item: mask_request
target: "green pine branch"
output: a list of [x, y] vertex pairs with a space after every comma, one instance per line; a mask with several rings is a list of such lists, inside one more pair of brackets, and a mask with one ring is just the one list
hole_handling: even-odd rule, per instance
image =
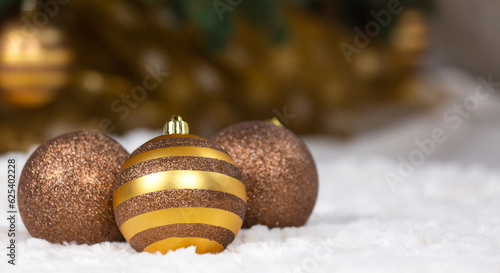
[[15, 15], [19, 14], [20, 7], [21, 5], [21, 0], [1, 0], [0, 3], [0, 24], [7, 19]]

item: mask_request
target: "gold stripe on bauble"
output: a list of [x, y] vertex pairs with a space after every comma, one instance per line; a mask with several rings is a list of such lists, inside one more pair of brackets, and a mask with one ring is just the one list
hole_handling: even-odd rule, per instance
[[223, 174], [213, 172], [190, 170], [173, 170], [171, 171], [160, 172], [147, 175], [141, 177], [127, 182], [120, 186], [114, 191], [113, 198], [113, 207], [114, 209], [121, 203], [131, 198], [141, 195], [153, 192], [165, 190], [184, 189], [196, 189], [220, 191], [234, 195], [240, 198], [246, 203], [247, 197], [245, 185], [237, 179]]
[[29, 67], [35, 64], [54, 65], [64, 65], [68, 63], [72, 59], [72, 55], [71, 51], [64, 49], [46, 49], [42, 48], [40, 52], [33, 53], [15, 54], [5, 54], [1, 60], [1, 63], [5, 66], [21, 66], [25, 65]]
[[209, 240], [204, 238], [192, 237], [173, 237], [164, 239], [151, 244], [143, 250], [150, 253], [154, 253], [158, 251], [165, 255], [168, 251], [191, 246], [196, 246], [196, 252], [200, 254], [207, 253], [218, 253], [224, 250], [224, 246], [216, 241]]
[[236, 236], [242, 225], [243, 221], [239, 216], [231, 212], [224, 210], [213, 208], [187, 207], [182, 207], [178, 208], [171, 208], [153, 211], [138, 215], [125, 221], [120, 228], [120, 230], [125, 239], [130, 242], [131, 238], [138, 233], [156, 227], [175, 224], [183, 224], [190, 223], [205, 224], [225, 228], [231, 231]]
[[232, 158], [227, 154], [223, 152], [210, 148], [201, 147], [185, 146], [180, 146], [176, 147], [170, 147], [157, 149], [144, 152], [136, 155], [127, 160], [122, 167], [120, 171], [125, 169], [135, 164], [148, 160], [161, 158], [168, 157], [173, 157], [188, 156], [210, 158], [221, 160], [229, 163], [233, 165], [236, 165]]
[[32, 86], [55, 86], [66, 82], [68, 78], [66, 72], [60, 71], [44, 71], [30, 72], [8, 71], [1, 71], [0, 76], [1, 86], [11, 86], [19, 88], [23, 87]]

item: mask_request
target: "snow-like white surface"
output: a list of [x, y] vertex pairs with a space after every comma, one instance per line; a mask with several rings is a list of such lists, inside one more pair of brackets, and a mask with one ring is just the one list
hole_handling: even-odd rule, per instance
[[[493, 145], [500, 130], [486, 126], [480, 127], [476, 121], [481, 119], [482, 111], [496, 111], [494, 107], [487, 106], [488, 101], [469, 118], [459, 130], [446, 131], [450, 139], [436, 147], [436, 152], [429, 156], [407, 176], [390, 184], [385, 177], [387, 172], [398, 174], [399, 156], [407, 157], [415, 150], [414, 139], [426, 137], [436, 127], [447, 128], [448, 124], [442, 120], [441, 114], [449, 105], [436, 110], [435, 114], [346, 143], [323, 138], [308, 138], [307, 142], [316, 160], [320, 178], [320, 189], [317, 203], [309, 222], [301, 228], [269, 229], [260, 225], [241, 231], [233, 243], [222, 253], [215, 255], [197, 255], [193, 248], [183, 249], [163, 255], [137, 253], [126, 243], [105, 243], [94, 245], [58, 245], [30, 237], [18, 217], [17, 244], [17, 266], [7, 265], [7, 222], [4, 216], [0, 221], [0, 272], [264, 272], [488, 272], [500, 272], [500, 170], [494, 168], [500, 164], [492, 159], [500, 157], [499, 146]], [[139, 130], [117, 139], [130, 151], [161, 132]], [[29, 153], [0, 155], [0, 191], [6, 196], [7, 158], [16, 158], [19, 173]], [[461, 89], [475, 88], [472, 80], [469, 85], [460, 83], [455, 76], [456, 83]], [[7, 203], [4, 197], [0, 200], [0, 212], [7, 212]]]
[[[55, 245], [40, 239], [31, 238], [18, 220], [17, 266], [7, 265], [5, 253], [0, 264], [2, 272], [77, 272], [293, 272], [498, 272], [500, 265], [500, 173], [477, 167], [462, 168], [458, 165], [450, 164], [429, 163], [416, 169], [413, 175], [392, 186], [383, 178], [386, 171], [395, 170], [398, 162], [380, 158], [358, 159], [337, 157], [333, 159], [327, 155], [338, 151], [322, 142], [312, 140], [308, 142], [316, 158], [320, 177], [320, 189], [318, 201], [312, 216], [306, 226], [298, 228], [270, 229], [260, 226], [241, 231], [233, 243], [223, 253], [216, 255], [196, 255], [193, 249], [184, 249], [164, 255], [137, 253], [126, 243], [104, 243], [90, 246], [84, 245]], [[17, 158], [19, 170], [27, 158], [27, 154], [10, 154], [0, 157], [1, 189], [7, 190], [5, 181], [7, 158]], [[0, 234], [1, 252], [6, 253], [7, 233], [5, 217], [0, 223], [2, 227]], [[155, 133], [137, 132], [127, 137], [149, 139]], [[134, 140], [124, 138], [123, 142], [131, 150]], [[1, 201], [1, 211], [6, 211], [6, 201]]]

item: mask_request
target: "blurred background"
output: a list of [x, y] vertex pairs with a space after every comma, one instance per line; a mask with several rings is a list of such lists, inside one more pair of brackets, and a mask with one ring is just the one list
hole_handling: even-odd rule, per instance
[[159, 129], [173, 113], [179, 114], [190, 123], [191, 131], [206, 137], [235, 122], [276, 117], [286, 126], [299, 134], [318, 139], [311, 145], [333, 145], [337, 154], [407, 156], [418, 147], [415, 142], [431, 137], [435, 128], [443, 129], [447, 138], [432, 154], [433, 159], [498, 166], [500, 127], [496, 119], [500, 113], [498, 93], [491, 91], [491, 96], [466, 109], [464, 116], [453, 107], [461, 105], [480, 87], [489, 91], [483, 79], [494, 82], [500, 73], [498, 47], [500, 43], [499, 1], [437, 0], [251, 0], [23, 0], [1, 0], [0, 6], [0, 152], [27, 150], [36, 144], [63, 133], [76, 130], [94, 130], [120, 136], [137, 128]]

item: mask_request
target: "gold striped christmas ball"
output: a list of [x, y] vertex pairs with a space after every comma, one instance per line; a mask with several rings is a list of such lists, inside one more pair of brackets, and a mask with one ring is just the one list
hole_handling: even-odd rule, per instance
[[69, 68], [73, 60], [72, 52], [64, 42], [63, 35], [58, 29], [48, 26], [28, 28], [22, 24], [17, 22], [10, 22], [5, 24], [0, 33], [0, 88], [2, 96], [6, 101], [14, 105], [24, 107], [38, 107], [46, 104], [54, 100], [57, 96], [59, 91], [69, 80]]
[[196, 246], [196, 253], [217, 253], [225, 249], [233, 240], [242, 226], [246, 209], [246, 190], [241, 178], [241, 173], [230, 156], [218, 145], [207, 139], [187, 133], [187, 125], [180, 117], [174, 116], [165, 135], [157, 137], [147, 142], [134, 151], [122, 167], [116, 179], [113, 200], [113, 207], [117, 224], [124, 237], [137, 252], [145, 251], [152, 253], [159, 251], [163, 253], [183, 247]]

